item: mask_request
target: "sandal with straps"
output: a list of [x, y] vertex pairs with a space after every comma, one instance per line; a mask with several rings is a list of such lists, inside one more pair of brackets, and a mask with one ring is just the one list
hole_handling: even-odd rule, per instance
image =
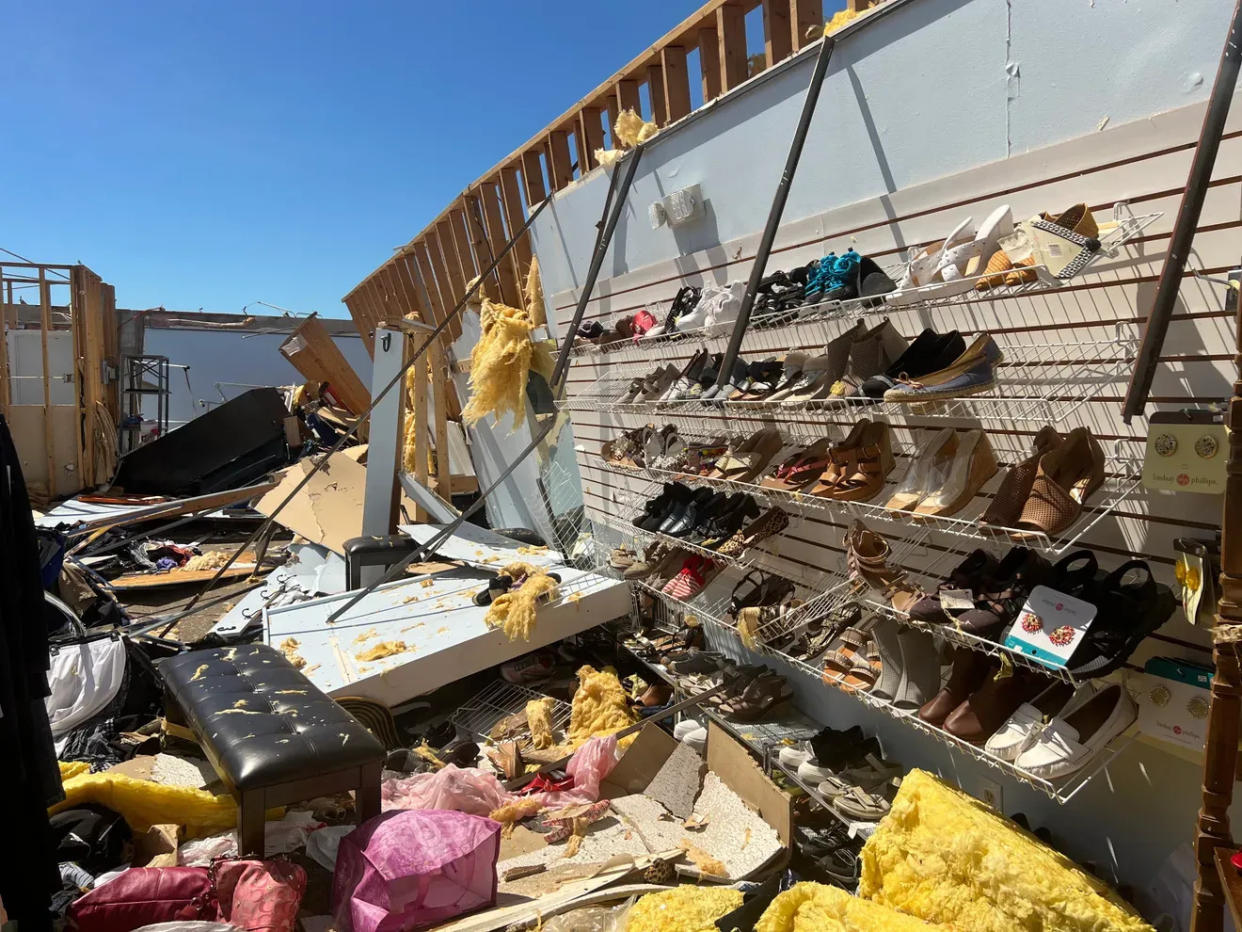
[[848, 575], [856, 589], [870, 588], [879, 592], [900, 612], [906, 612], [925, 595], [908, 580], [907, 572], [899, 567], [890, 567], [886, 560], [891, 554], [891, 548], [886, 539], [867, 528], [860, 521], [854, 520], [845, 538]]
[[823, 659], [823, 673], [821, 678], [826, 684], [840, 684], [862, 659], [872, 629], [877, 621], [872, 616], [844, 628], [837, 633], [829, 644]]
[[760, 482], [761, 487], [787, 491], [799, 491], [812, 484], [821, 477], [832, 461], [828, 455], [832, 444], [831, 438], [822, 438], [787, 459], [774, 471], [773, 475]]

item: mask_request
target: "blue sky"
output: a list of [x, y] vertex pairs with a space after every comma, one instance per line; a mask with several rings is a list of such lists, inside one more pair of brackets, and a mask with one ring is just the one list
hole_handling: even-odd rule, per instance
[[118, 305], [235, 312], [256, 299], [296, 310], [346, 317], [340, 298], [397, 246], [410, 238], [461, 189], [699, 6], [698, 0], [631, 0], [607, 5], [560, 0], [378, 3], [365, 0], [281, 0], [149, 3], [71, 1], [7, 4], [0, 72], [8, 103], [0, 163], [0, 246], [43, 262], [83, 262], [116, 286]]

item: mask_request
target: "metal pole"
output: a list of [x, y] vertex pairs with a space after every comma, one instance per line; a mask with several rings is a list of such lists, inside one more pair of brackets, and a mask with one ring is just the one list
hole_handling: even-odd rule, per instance
[[637, 167], [646, 145], [640, 142], [628, 157], [625, 176], [613, 200], [617, 172], [613, 172], [605, 205], [607, 212], [608, 200], [612, 198], [612, 209], [602, 230], [597, 230], [597, 239], [591, 261], [572, 320], [565, 332], [549, 386], [555, 397], [568, 365], [569, 352], [595, 285], [616, 226], [626, 203]]
[[1158, 286], [1122, 410], [1127, 425], [1135, 415], [1143, 415], [1161, 353], [1200, 215], [1242, 64], [1242, 0], [1238, 0], [1232, 18], [1178, 214], [1170, 239]]
[[395, 386], [402, 383], [406, 371], [415, 364], [438, 336], [461, 311], [475, 292], [508, 254], [533, 223], [550, 201], [546, 200], [539, 204], [519, 230], [513, 235], [499, 255], [494, 259], [486, 272], [478, 277], [453, 309], [432, 331], [426, 340], [377, 396], [373, 398], [367, 410], [360, 415], [346, 433], [326, 452], [265, 521], [241, 546], [204, 586], [187, 605], [186, 610], [192, 609], [201, 597], [211, 590], [223, 575], [249, 546], [253, 544], [272, 524], [276, 515], [303, 489], [334, 453], [339, 451], [369, 417], [375, 408]]
[[720, 367], [717, 385], [723, 387], [730, 378], [753, 307], [758, 287], [764, 275], [768, 259], [783, 215], [792, 181], [798, 166], [835, 43], [833, 37], [825, 37], [808, 87], [801, 114], [753, 264], [744, 297]]
[[[604, 213], [608, 213], [608, 219], [597, 226], [597, 235], [591, 265], [581, 293], [572, 323], [564, 337], [550, 386], [556, 386], [559, 375], [563, 374], [572, 342], [585, 308], [591, 297], [599, 272], [621, 212], [624, 207], [644, 145], [640, 143], [633, 151], [620, 190], [616, 186], [616, 172], [613, 173], [604, 207]], [[411, 554], [388, 570], [383, 577], [365, 587], [327, 619], [327, 623], [332, 623], [377, 587], [398, 577], [409, 565], [422, 559], [447, 539], [471, 516], [482, 507], [488, 496], [507, 479], [512, 473], [562, 422], [559, 416], [550, 420], [541, 431], [510, 463], [501, 474], [473, 503], [426, 544], [415, 549]], [[558, 388], [552, 387], [553, 395], [558, 394]]]

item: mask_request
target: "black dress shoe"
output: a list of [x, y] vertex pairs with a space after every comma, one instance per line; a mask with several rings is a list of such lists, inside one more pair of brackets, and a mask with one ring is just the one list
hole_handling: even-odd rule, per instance
[[713, 515], [720, 513], [727, 506], [728, 494], [717, 490], [704, 500], [693, 500], [682, 517], [667, 533], [671, 536], [686, 539], [698, 528], [709, 521]]
[[965, 344], [962, 335], [956, 330], [940, 335], [928, 327], [921, 333], [884, 373], [863, 380], [858, 393], [872, 399], [882, 399], [886, 391], [896, 386], [898, 380], [918, 379], [925, 375], [945, 369], [965, 352]]
[[677, 507], [669, 513], [658, 529], [660, 533], [676, 536], [680, 533], [684, 533], [694, 526], [698, 519], [699, 510], [711, 500], [716, 493], [709, 487], [702, 487], [693, 491], [689, 497], [678, 503]]
[[647, 502], [643, 512], [633, 521], [634, 525], [640, 529], [652, 532], [656, 531], [668, 516], [680, 505], [688, 500], [692, 491], [682, 483], [666, 483], [663, 490], [659, 496]]
[[745, 526], [759, 516], [760, 510], [753, 497], [746, 493], [737, 493], [732, 503], [716, 518], [710, 521], [699, 537], [697, 542], [706, 549], [715, 549], [730, 539]]

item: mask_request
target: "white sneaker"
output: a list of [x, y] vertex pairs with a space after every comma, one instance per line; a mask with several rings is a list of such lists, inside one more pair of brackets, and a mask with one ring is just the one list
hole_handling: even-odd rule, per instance
[[736, 321], [740, 313], [740, 309], [746, 289], [746, 282], [736, 281], [726, 285], [722, 297], [710, 310], [704, 327], [711, 328], [731, 324]]
[[708, 731], [704, 726], [699, 728], [686, 734], [680, 741], [702, 754], [705, 748], [708, 735]]
[[1095, 689], [1089, 682], [1075, 690], [1067, 683], [1058, 683], [1047, 688], [1032, 700], [1019, 706], [1006, 722], [985, 742], [985, 750], [1002, 760], [1013, 761], [1035, 742], [1047, 721], [1054, 715], [1067, 715], [1095, 695]]
[[1017, 756], [1014, 766], [1034, 777], [1049, 780], [1064, 777], [1084, 767], [1105, 748], [1110, 741], [1125, 732], [1137, 718], [1137, 707], [1127, 689], [1114, 683], [1102, 689], [1076, 709], [1063, 717], [1058, 715], [1040, 733], [1032, 745]]
[[808, 742], [803, 741], [791, 746], [782, 747], [778, 754], [778, 759], [783, 766], [795, 770], [813, 757], [813, 753]]
[[830, 777], [835, 776], [835, 771], [830, 768], [820, 765], [816, 759], [811, 757], [799, 765], [797, 769], [797, 775], [800, 780], [812, 786], [816, 786]]
[[676, 330], [680, 333], [698, 330], [707, 325], [716, 307], [726, 294], [725, 290], [719, 286], [705, 285], [702, 290], [699, 300], [693, 308], [678, 318], [676, 322]]
[[942, 268], [948, 261], [948, 255], [955, 249], [972, 243], [976, 235], [972, 217], [967, 217], [940, 243], [933, 244], [916, 255], [910, 257], [905, 271], [898, 285], [898, 289], [885, 297], [888, 304], [899, 305], [913, 303], [922, 299], [924, 295], [916, 290], [923, 286], [942, 281], [941, 274]]

